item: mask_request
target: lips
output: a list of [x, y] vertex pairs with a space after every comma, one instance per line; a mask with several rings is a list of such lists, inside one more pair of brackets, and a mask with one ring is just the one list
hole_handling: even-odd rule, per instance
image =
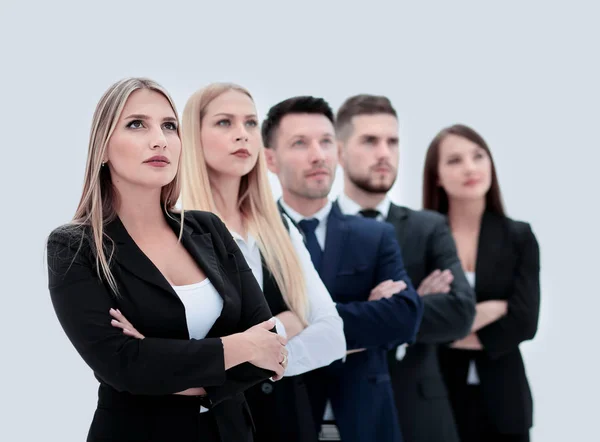
[[326, 170], [318, 170], [316, 171], [310, 172], [305, 175], [308, 177], [321, 177], [328, 176], [330, 175], [328, 171]]
[[250, 152], [246, 149], [239, 149], [232, 153], [232, 155], [242, 158], [246, 158], [251, 156]]
[[479, 179], [470, 179], [464, 182], [465, 187], [466, 186], [472, 186], [477, 184], [481, 182], [481, 180]]
[[170, 161], [164, 156], [154, 156], [144, 161], [144, 163], [159, 163], [170, 164]]

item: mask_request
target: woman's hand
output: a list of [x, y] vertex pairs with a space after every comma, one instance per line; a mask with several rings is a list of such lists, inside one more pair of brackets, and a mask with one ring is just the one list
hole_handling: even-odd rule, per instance
[[118, 309], [110, 309], [109, 314], [114, 318], [111, 322], [111, 325], [117, 328], [121, 328], [123, 331], [123, 333], [134, 338], [139, 339], [143, 339], [146, 337], [138, 332], [128, 320], [124, 316]]
[[305, 328], [305, 326], [297, 315], [290, 311], [284, 311], [275, 317], [282, 323], [285, 328], [285, 333], [287, 336], [288, 341], [302, 332]]
[[258, 367], [272, 371], [276, 373], [272, 380], [278, 380], [282, 378], [287, 366], [287, 358], [288, 352], [285, 347], [287, 339], [277, 334], [270, 331], [274, 325], [274, 320], [269, 320], [254, 326], [242, 333], [247, 343], [250, 353], [249, 362]]
[[[142, 340], [146, 337], [138, 332], [119, 310], [111, 309], [109, 312], [114, 319], [111, 320], [111, 325], [115, 327], [123, 330], [123, 333], [134, 338]], [[189, 396], [204, 396], [207, 394], [203, 387], [197, 387], [195, 388], [190, 388], [174, 394], [180, 395]]]

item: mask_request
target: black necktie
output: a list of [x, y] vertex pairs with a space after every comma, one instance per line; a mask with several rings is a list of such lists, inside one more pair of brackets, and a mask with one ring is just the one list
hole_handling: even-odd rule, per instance
[[360, 210], [359, 212], [363, 217], [368, 218], [376, 218], [381, 214], [378, 210], [372, 209], [362, 209], [364, 210]]
[[320, 269], [322, 256], [323, 252], [315, 234], [316, 229], [319, 223], [319, 220], [313, 218], [311, 219], [307, 219], [301, 220], [298, 224], [305, 236], [306, 246], [309, 252], [314, 266], [317, 271], [321, 270]]

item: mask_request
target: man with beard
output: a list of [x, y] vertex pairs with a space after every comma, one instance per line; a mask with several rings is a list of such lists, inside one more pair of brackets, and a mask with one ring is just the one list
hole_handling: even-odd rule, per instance
[[431, 211], [416, 211], [392, 204], [387, 194], [396, 180], [399, 157], [399, 135], [397, 113], [386, 96], [360, 95], [347, 99], [339, 109], [336, 120], [336, 133], [338, 137], [340, 163], [344, 171], [344, 191], [338, 201], [341, 211], [352, 216], [358, 214], [390, 223], [394, 226], [408, 273], [424, 303], [424, 314], [415, 345], [400, 346], [389, 353], [389, 363], [401, 430], [406, 442], [423, 442], [436, 441], [459, 442], [450, 405], [437, 358], [437, 345], [450, 343], [467, 335], [474, 319], [475, 309], [475, 296], [462, 270], [453, 238], [444, 217]]
[[342, 215], [337, 205], [328, 199], [337, 165], [337, 151], [333, 111], [323, 99], [305, 96], [288, 99], [271, 108], [261, 128], [269, 169], [278, 176], [284, 193], [279, 206], [302, 231], [313, 262], [334, 301], [342, 319], [349, 353], [345, 359], [309, 373], [305, 377], [317, 428], [321, 427], [326, 405], [329, 400], [342, 441], [347, 442], [397, 442], [402, 440], [399, 428], [387, 364], [387, 349], [403, 342], [412, 342], [417, 332], [422, 314], [422, 301], [414, 289], [404, 269], [400, 251], [392, 226], [359, 217]]

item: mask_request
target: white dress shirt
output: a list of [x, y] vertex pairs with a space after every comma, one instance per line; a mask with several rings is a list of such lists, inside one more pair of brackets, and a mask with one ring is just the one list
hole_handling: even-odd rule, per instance
[[[298, 255], [305, 278], [306, 292], [308, 298], [307, 327], [300, 333], [288, 341], [286, 347], [288, 351], [288, 365], [284, 376], [295, 376], [330, 364], [336, 360], [344, 358], [346, 351], [346, 343], [343, 328], [343, 322], [330, 295], [314, 267], [309, 253], [304, 244], [303, 237], [297, 228], [289, 221], [290, 237], [295, 250]], [[235, 232], [230, 232], [241, 250], [262, 290], [263, 286], [263, 271], [260, 250], [255, 239], [249, 233], [247, 241]], [[285, 327], [276, 317], [276, 326], [279, 333], [285, 336]]]
[[[360, 205], [353, 200], [348, 197], [344, 192], [338, 198], [338, 204], [343, 214], [350, 215], [359, 215], [359, 211], [364, 209]], [[386, 196], [375, 208], [375, 210], [379, 210], [380, 214], [376, 219], [379, 221], [383, 221], [387, 219], [389, 212], [391, 204], [391, 200]]]
[[[296, 224], [303, 220], [307, 219], [317, 219], [319, 223], [315, 230], [315, 235], [322, 250], [324, 250], [326, 241], [326, 236], [328, 216], [332, 207], [332, 202], [328, 201], [326, 205], [316, 213], [311, 216], [305, 217], [294, 210], [281, 199], [280, 202], [285, 211]], [[330, 421], [334, 420], [334, 416], [330, 400], [327, 400], [326, 407], [323, 418], [326, 421]], [[344, 362], [345, 360], [345, 353], [344, 355]]]
[[306, 217], [297, 212], [288, 205], [281, 198], [280, 202], [287, 214], [296, 224], [305, 219], [317, 219], [319, 223], [315, 230], [315, 234], [318, 242], [322, 250], [324, 250], [325, 246], [328, 217], [332, 207], [332, 202], [328, 201], [326, 205], [316, 213], [310, 216]]

